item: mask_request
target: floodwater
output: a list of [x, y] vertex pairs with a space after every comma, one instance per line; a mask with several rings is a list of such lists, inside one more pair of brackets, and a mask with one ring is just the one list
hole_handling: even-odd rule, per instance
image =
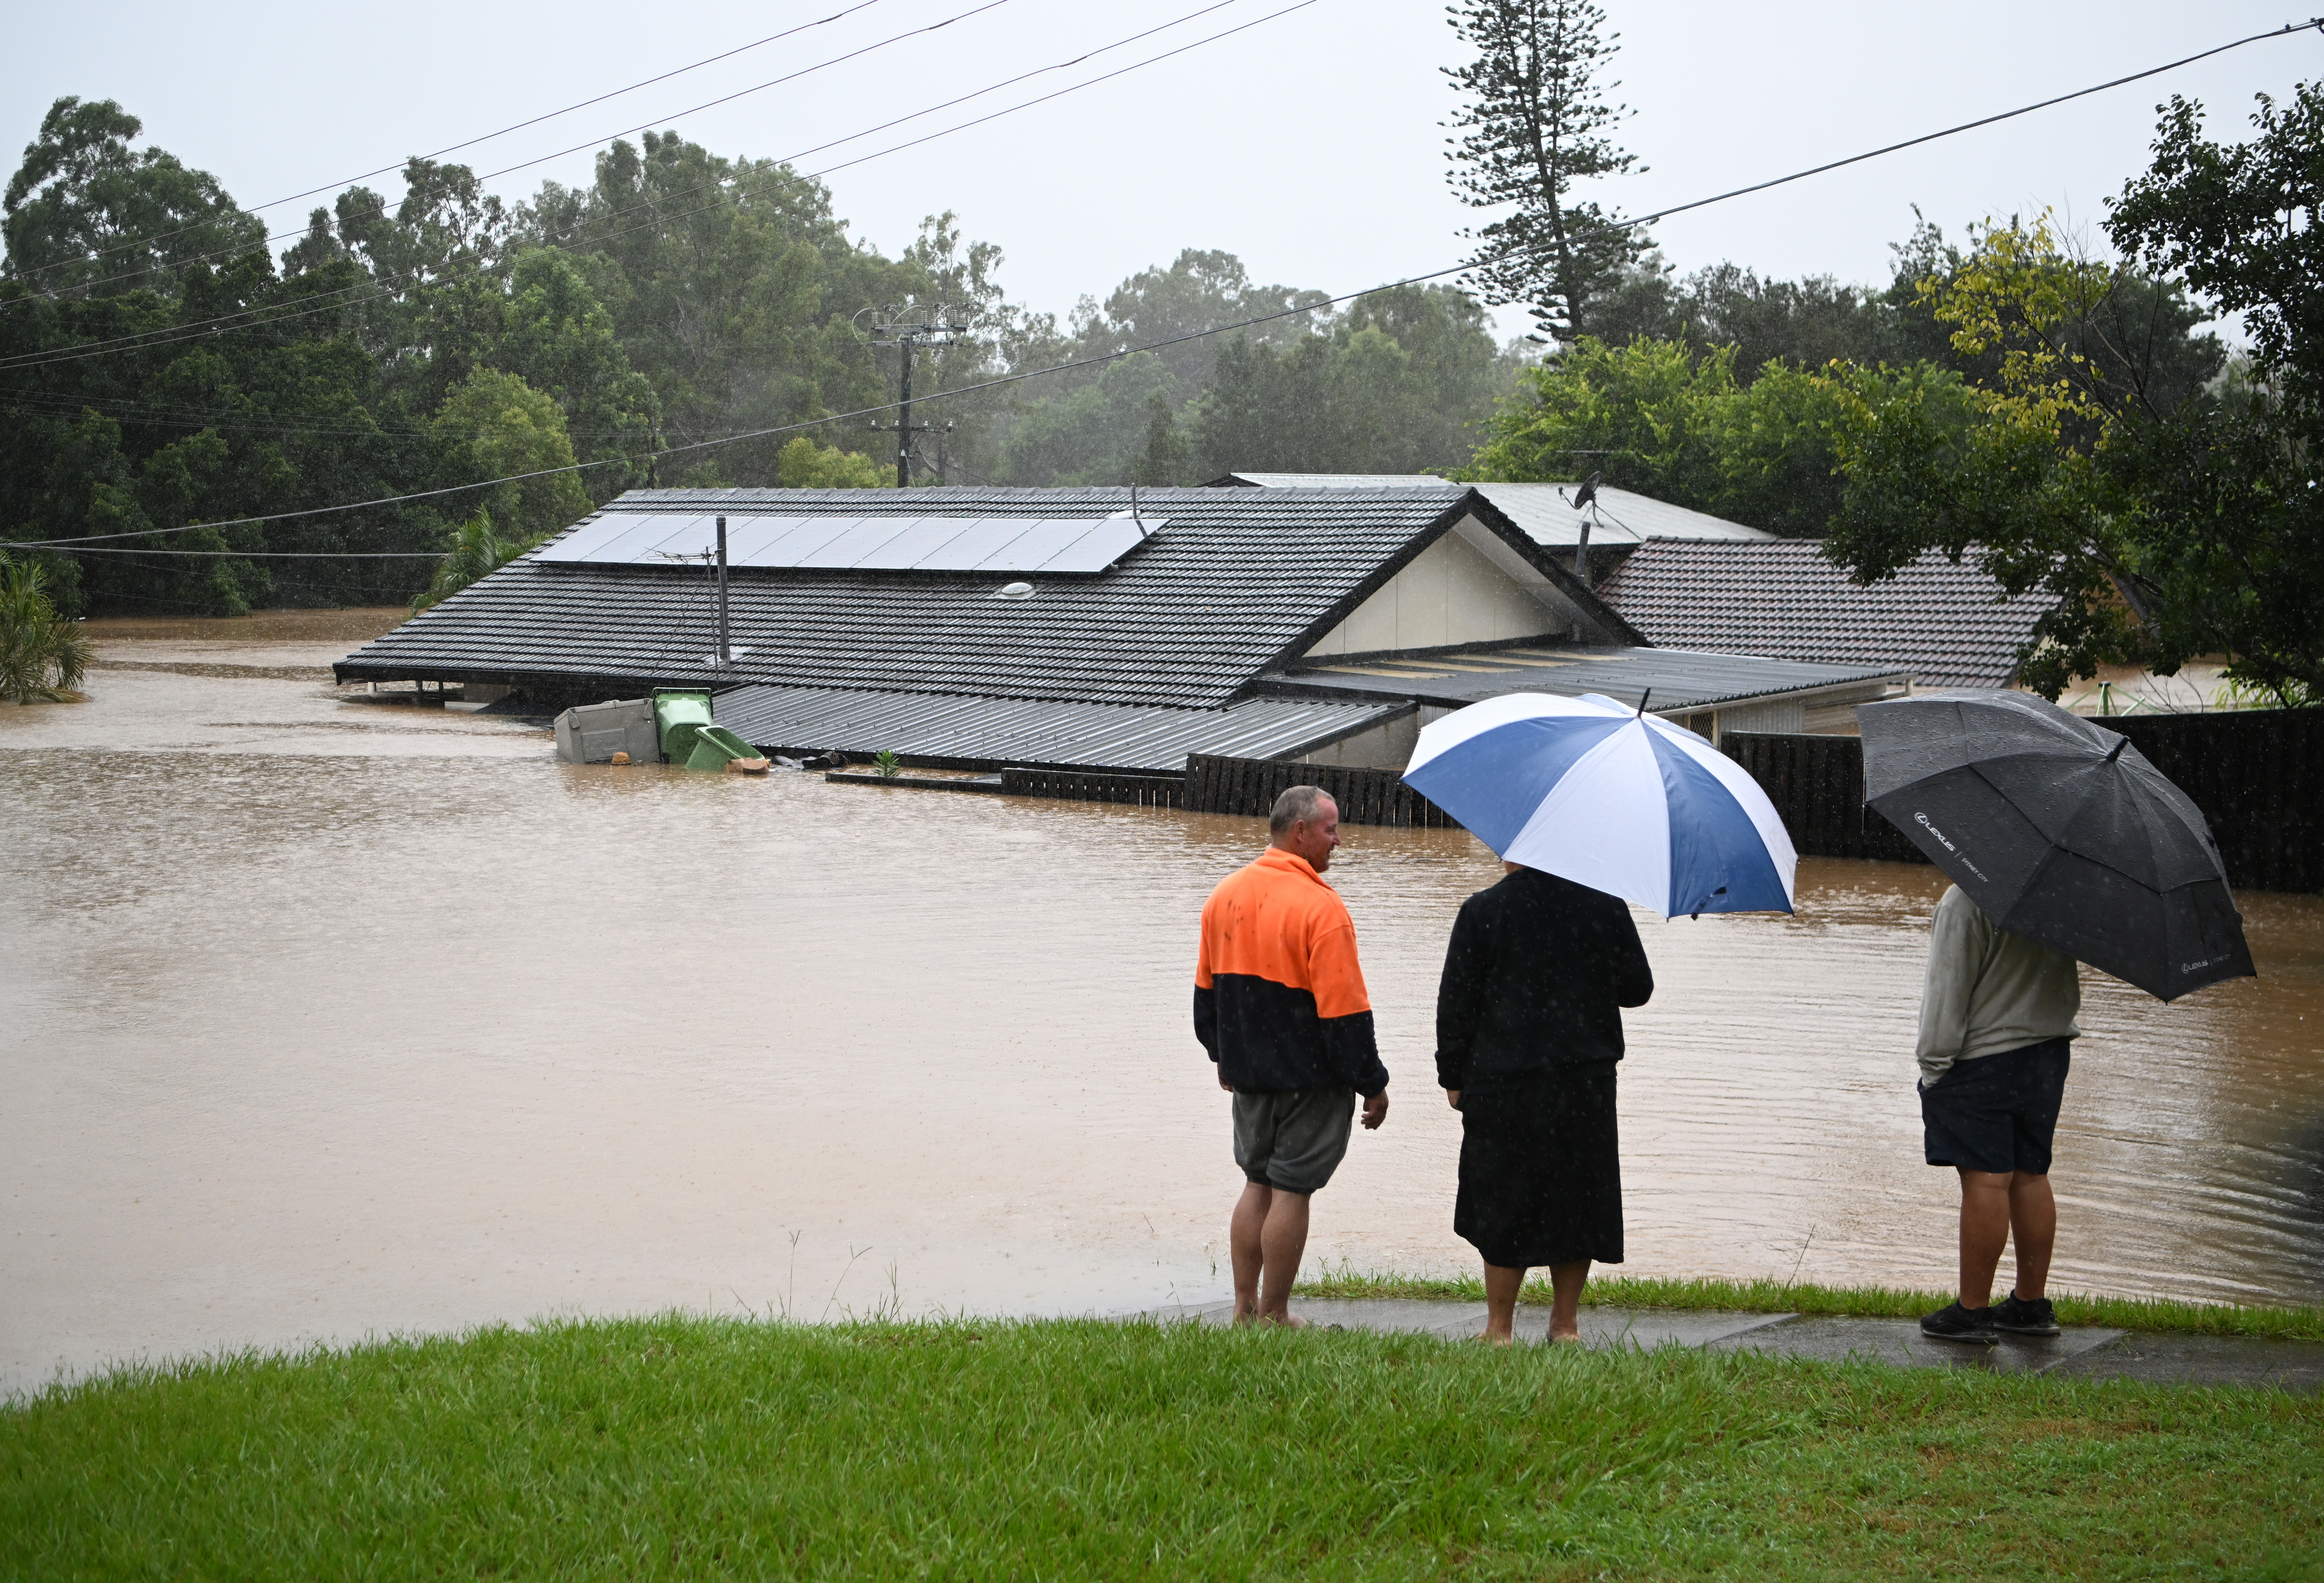
[[[512, 719], [384, 703], [330, 687], [324, 667], [381, 623], [359, 612], [242, 622], [110, 625], [85, 704], [0, 711], [0, 1389], [21, 1390], [112, 1359], [671, 1306], [753, 1312], [1103, 1311], [1226, 1292], [1224, 1220], [1238, 1187], [1222, 1096], [1188, 1028], [1195, 918], [1207, 888], [1264, 841], [1257, 821], [1085, 805], [557, 763], [547, 732]], [[1796, 916], [1642, 922], [1658, 990], [1628, 1024], [1622, 1101], [1631, 1272], [1949, 1284], [1953, 1177], [1921, 1164], [1911, 1049], [1934, 871], [1914, 866], [1808, 861]], [[2058, 1154], [2063, 1285], [2200, 1299], [2324, 1300], [2324, 901], [2255, 892], [2241, 898], [2263, 976], [2166, 1006], [2092, 974]], [[1420, 1273], [1472, 1267], [1449, 1227], [1459, 1125], [1432, 1081], [1434, 985], [1452, 911], [1499, 868], [1464, 833], [1356, 828], [1332, 875], [1353, 909], [1394, 1087], [1388, 1127], [1362, 1134], [1316, 1210], [1310, 1259]]]

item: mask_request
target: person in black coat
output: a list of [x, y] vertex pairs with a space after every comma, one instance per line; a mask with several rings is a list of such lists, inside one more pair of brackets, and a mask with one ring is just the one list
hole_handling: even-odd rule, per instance
[[1620, 1008], [1646, 1004], [1653, 990], [1652, 972], [1627, 904], [1614, 897], [1540, 870], [1505, 862], [1506, 879], [1462, 904], [1452, 934], [1437, 1001], [1438, 1078], [1464, 1126], [1454, 1228], [1482, 1256], [1489, 1308], [1486, 1339], [1508, 1345], [1517, 1298], [1529, 1267], [1549, 1266], [1554, 1292], [1551, 1339], [1578, 1341], [1578, 1303], [1591, 1262], [1621, 1263], [1624, 1256], [1614, 1074], [1624, 1050]]

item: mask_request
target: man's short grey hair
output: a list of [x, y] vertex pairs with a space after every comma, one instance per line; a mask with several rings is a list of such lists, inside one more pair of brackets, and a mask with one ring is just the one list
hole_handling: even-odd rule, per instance
[[1270, 839], [1282, 836], [1296, 823], [1303, 820], [1314, 821], [1317, 816], [1323, 804], [1333, 802], [1331, 795], [1321, 788], [1311, 785], [1297, 785], [1286, 788], [1273, 803], [1269, 817]]

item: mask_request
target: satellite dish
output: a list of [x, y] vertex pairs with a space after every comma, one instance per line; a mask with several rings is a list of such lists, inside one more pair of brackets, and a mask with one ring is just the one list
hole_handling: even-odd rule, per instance
[[1601, 471], [1594, 471], [1578, 486], [1571, 504], [1578, 511], [1587, 507], [1594, 501], [1602, 474]]

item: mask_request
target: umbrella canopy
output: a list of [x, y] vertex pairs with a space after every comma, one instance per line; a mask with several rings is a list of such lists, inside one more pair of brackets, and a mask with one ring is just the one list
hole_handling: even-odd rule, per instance
[[1868, 802], [1914, 841], [2000, 928], [2040, 942], [2168, 1000], [2210, 983], [2255, 973], [2215, 842], [2200, 810], [2122, 736], [2029, 695], [1998, 693], [1894, 700], [1859, 707]]
[[1701, 737], [1607, 697], [1512, 694], [1462, 708], [1424, 728], [1405, 779], [1506, 859], [1565, 878], [1668, 916], [1710, 912], [1792, 911], [1796, 854], [1776, 811], [1748, 772]]

